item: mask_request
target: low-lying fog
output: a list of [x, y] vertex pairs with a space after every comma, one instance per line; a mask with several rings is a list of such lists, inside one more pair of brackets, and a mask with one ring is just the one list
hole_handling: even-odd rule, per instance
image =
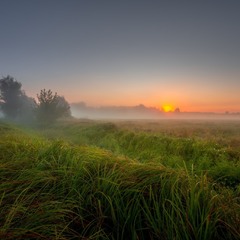
[[161, 111], [157, 108], [147, 107], [141, 104], [136, 106], [129, 107], [123, 106], [96, 107], [90, 107], [83, 103], [75, 103], [71, 105], [71, 110], [73, 117], [79, 118], [96, 119], [159, 119], [163, 118], [184, 119], [240, 119], [240, 113], [214, 113], [210, 112], [205, 113], [199, 112], [179, 112], [181, 111], [173, 112], [165, 112]]

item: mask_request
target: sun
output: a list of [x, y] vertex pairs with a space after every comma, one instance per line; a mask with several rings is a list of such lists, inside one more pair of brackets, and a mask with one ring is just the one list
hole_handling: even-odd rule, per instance
[[162, 108], [163, 111], [166, 112], [173, 112], [174, 111], [174, 107], [171, 105], [163, 105]]

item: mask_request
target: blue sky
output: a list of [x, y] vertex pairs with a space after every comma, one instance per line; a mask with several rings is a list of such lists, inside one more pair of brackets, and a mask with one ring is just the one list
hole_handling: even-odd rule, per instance
[[136, 105], [141, 103], [150, 106], [160, 107], [165, 104], [171, 104], [185, 111], [240, 111], [240, 98], [238, 93], [240, 86], [240, 13], [240, 2], [231, 0], [227, 1], [220, 0], [204, 1], [148, 1], [139, 0], [125, 1], [87, 0], [0, 0], [0, 74], [4, 76], [10, 74], [22, 83], [27, 94], [34, 97], [43, 88], [49, 88], [65, 96], [69, 102], [85, 101], [89, 105], [97, 106], [102, 105]]

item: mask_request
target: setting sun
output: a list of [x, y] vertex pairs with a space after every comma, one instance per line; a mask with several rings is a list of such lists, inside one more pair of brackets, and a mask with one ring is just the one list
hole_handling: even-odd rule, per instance
[[166, 112], [170, 112], [174, 111], [174, 107], [170, 105], [163, 105], [162, 108], [163, 111]]

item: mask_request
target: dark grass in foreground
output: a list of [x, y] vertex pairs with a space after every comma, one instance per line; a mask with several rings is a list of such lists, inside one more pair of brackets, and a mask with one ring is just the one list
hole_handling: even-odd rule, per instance
[[[185, 168], [176, 168], [165, 166], [158, 161], [145, 161], [133, 160], [125, 154], [116, 155], [117, 150], [111, 152], [96, 146], [68, 144], [64, 141], [50, 141], [27, 135], [16, 129], [12, 129], [9, 125], [0, 124], [0, 133], [0, 239], [180, 239], [239, 239], [240, 235], [239, 223], [240, 205], [236, 186], [232, 189], [214, 181], [204, 173], [198, 174]], [[91, 131], [96, 133], [109, 131], [112, 135], [121, 133], [106, 129], [106, 125], [90, 126], [84, 131]], [[94, 141], [102, 143], [101, 147], [110, 145], [103, 136], [103, 141], [95, 139], [88, 139], [89, 142]], [[87, 141], [87, 133], [81, 137]]]

